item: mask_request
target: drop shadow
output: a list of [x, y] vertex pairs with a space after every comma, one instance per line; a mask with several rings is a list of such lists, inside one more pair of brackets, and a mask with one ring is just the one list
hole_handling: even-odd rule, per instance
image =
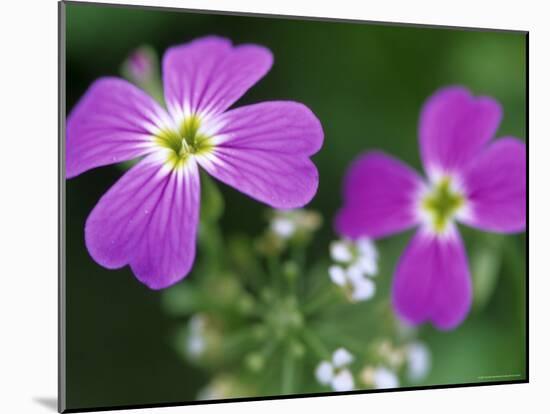
[[33, 401], [40, 405], [54, 412], [57, 412], [57, 398], [51, 397], [35, 397], [34, 396]]

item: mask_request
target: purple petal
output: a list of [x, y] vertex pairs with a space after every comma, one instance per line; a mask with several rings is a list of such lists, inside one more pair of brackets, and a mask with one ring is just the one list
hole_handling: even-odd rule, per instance
[[68, 179], [95, 167], [126, 161], [146, 154], [151, 151], [151, 136], [165, 118], [166, 114], [155, 101], [144, 92], [126, 81], [116, 78], [102, 78], [93, 83], [68, 117], [66, 136], [66, 175]]
[[245, 92], [267, 73], [272, 64], [273, 58], [271, 52], [266, 48], [255, 45], [241, 45], [234, 48], [228, 39], [211, 36], [198, 39], [186, 44], [170, 48], [163, 57], [163, 72], [166, 103], [172, 114], [177, 117], [183, 113], [188, 114], [198, 113], [211, 115], [221, 113], [240, 98]]
[[393, 304], [399, 315], [406, 321], [413, 324], [431, 321], [437, 328], [445, 330], [454, 328], [464, 320], [470, 308], [472, 296], [471, 280], [465, 251], [460, 235], [455, 227], [444, 237], [435, 236], [422, 228], [418, 231], [403, 254], [397, 267], [393, 285]]
[[506, 233], [523, 231], [526, 226], [526, 145], [518, 140], [510, 137], [497, 140], [492, 144], [470, 163], [463, 175], [464, 185], [466, 189], [469, 208], [469, 213], [462, 221], [470, 225], [487, 231], [502, 232]]
[[424, 106], [420, 118], [419, 131], [421, 155], [426, 172], [431, 176], [438, 172], [458, 172], [494, 135], [501, 121], [502, 113], [499, 103], [490, 97], [473, 97], [467, 89], [460, 87], [448, 87], [440, 90], [430, 97]]
[[199, 163], [214, 177], [248, 195], [275, 208], [296, 208], [307, 204], [315, 195], [318, 185], [318, 170], [308, 157], [318, 151], [322, 144], [323, 134], [321, 124], [312, 112], [304, 105], [293, 102], [268, 102], [243, 107], [226, 112], [219, 118], [219, 122], [224, 125], [217, 135], [214, 153], [206, 158], [199, 159]]
[[419, 222], [416, 205], [418, 195], [424, 184], [418, 174], [412, 169], [400, 161], [382, 152], [370, 152], [360, 156], [352, 165], [344, 178], [344, 203], [335, 220], [335, 226], [338, 232], [353, 239], [363, 236], [368, 236], [374, 238], [381, 237], [410, 228]]
[[172, 285], [188, 274], [194, 261], [200, 192], [197, 165], [191, 158], [183, 169], [169, 170], [161, 164], [151, 155], [140, 162], [123, 176], [100, 200], [87, 219], [85, 230], [86, 244], [89, 252], [96, 262], [107, 268], [120, 268], [128, 263], [138, 279], [152, 289], [160, 289]]

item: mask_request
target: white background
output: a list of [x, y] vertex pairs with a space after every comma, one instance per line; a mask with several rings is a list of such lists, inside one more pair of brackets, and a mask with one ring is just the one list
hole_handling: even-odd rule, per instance
[[[55, 0], [2, 1], [0, 16], [0, 180], [0, 281], [0, 413], [52, 413], [57, 390], [57, 7]], [[550, 277], [546, 263], [548, 245], [545, 235], [549, 233], [548, 182], [550, 161], [549, 98], [550, 59], [549, 16], [542, 1], [464, 0], [451, 2], [414, 0], [372, 2], [355, 0], [320, 1], [292, 0], [196, 0], [148, 1], [128, 0], [139, 4], [326, 17], [530, 30], [530, 235], [530, 363], [531, 384], [523, 385], [392, 393], [157, 409], [130, 412], [189, 413], [277, 413], [281, 410], [335, 412], [394, 412], [451, 413], [469, 411], [475, 412], [514, 413], [547, 404], [550, 352], [549, 329]]]

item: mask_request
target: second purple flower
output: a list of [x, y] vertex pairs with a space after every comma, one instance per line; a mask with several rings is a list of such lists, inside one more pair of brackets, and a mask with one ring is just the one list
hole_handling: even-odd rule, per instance
[[66, 177], [71, 178], [93, 168], [143, 157], [100, 200], [88, 217], [85, 228], [86, 245], [92, 257], [102, 266], [113, 269], [129, 265], [138, 279], [152, 289], [160, 289], [172, 285], [188, 274], [194, 261], [200, 199], [199, 166], [217, 179], [274, 208], [284, 209], [301, 207], [308, 203], [316, 193], [318, 185], [318, 170], [309, 158], [321, 148], [324, 134], [320, 122], [305, 105], [288, 101], [273, 101], [228, 110], [244, 93], [268, 72], [273, 60], [271, 52], [264, 47], [253, 45], [232, 46], [229, 40], [216, 37], [205, 37], [183, 45], [171, 48], [164, 54], [162, 66], [166, 109], [140, 89], [119, 78], [101, 78], [92, 85], [68, 117], [66, 147]]
[[526, 224], [526, 151], [524, 142], [512, 137], [506, 137], [490, 142], [496, 132], [502, 117], [502, 111], [498, 102], [488, 97], [474, 97], [463, 87], [448, 87], [438, 91], [427, 101], [421, 114], [419, 129], [419, 144], [421, 157], [427, 177], [426, 181], [415, 171], [395, 158], [378, 151], [366, 153], [354, 162], [347, 174], [344, 185], [344, 204], [336, 219], [336, 228], [342, 234], [353, 239], [364, 236], [380, 238], [415, 227], [416, 233], [398, 263], [393, 283], [393, 306], [401, 317], [411, 324], [431, 322], [440, 329], [452, 329], [463, 321], [471, 307], [472, 289], [467, 256], [456, 223], [461, 223], [485, 231], [503, 233], [523, 232]]

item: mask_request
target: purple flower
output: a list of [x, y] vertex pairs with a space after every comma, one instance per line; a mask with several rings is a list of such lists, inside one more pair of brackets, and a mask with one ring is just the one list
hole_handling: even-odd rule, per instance
[[396, 267], [392, 291], [394, 308], [405, 321], [414, 324], [430, 321], [440, 329], [452, 329], [462, 322], [471, 307], [472, 289], [466, 253], [457, 226], [457, 222], [486, 231], [504, 233], [523, 232], [526, 224], [526, 151], [524, 143], [513, 137], [506, 137], [490, 142], [498, 127], [502, 116], [500, 104], [490, 97], [473, 97], [466, 88], [450, 87], [437, 91], [426, 103], [421, 113], [419, 131], [420, 154], [428, 178], [425, 182], [415, 171], [396, 159], [381, 152], [370, 152], [361, 156], [353, 163], [346, 176], [344, 186], [344, 205], [336, 217], [335, 225], [338, 232], [352, 238], [364, 236], [379, 238], [414, 227], [418, 228]]
[[319, 121], [309, 109], [300, 103], [285, 101], [266, 102], [228, 110], [244, 93], [268, 72], [273, 60], [270, 50], [256, 45], [233, 46], [229, 40], [216, 37], [206, 37], [169, 49], [164, 55], [162, 65], [166, 109], [141, 90], [126, 81], [116, 78], [101, 78], [92, 85], [68, 117], [66, 148], [66, 176], [72, 178], [90, 169], [139, 157], [144, 157], [104, 194], [89, 216], [85, 226], [86, 246], [93, 259], [106, 268], [115, 269], [129, 264], [138, 279], [152, 289], [160, 289], [172, 285], [188, 274], [194, 261], [200, 199], [199, 166], [219, 180], [272, 207], [281, 209], [301, 207], [311, 200], [318, 188], [318, 172], [310, 157], [320, 149], [324, 134]]

